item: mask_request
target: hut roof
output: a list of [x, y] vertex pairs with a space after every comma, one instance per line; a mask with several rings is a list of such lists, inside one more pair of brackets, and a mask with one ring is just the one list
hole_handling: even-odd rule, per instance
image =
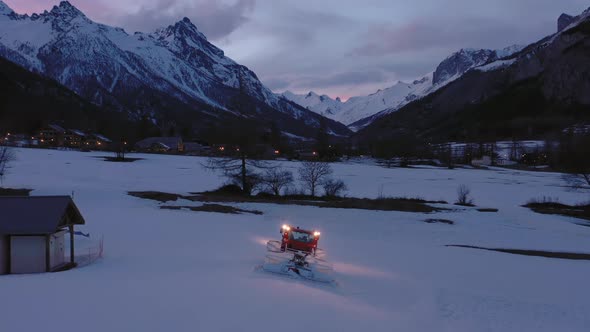
[[35, 196], [31, 197], [0, 197], [0, 234], [19, 235], [51, 234], [67, 226], [76, 224], [81, 225], [86, 223], [84, 219], [71, 198], [68, 196]]

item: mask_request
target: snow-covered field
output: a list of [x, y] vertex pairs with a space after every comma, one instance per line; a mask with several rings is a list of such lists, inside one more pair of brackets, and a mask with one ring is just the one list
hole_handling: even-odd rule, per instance
[[[104, 235], [104, 258], [91, 265], [64, 273], [0, 276], [0, 331], [304, 331], [587, 331], [590, 326], [590, 262], [531, 257], [444, 246], [456, 244], [590, 253], [590, 228], [574, 224], [570, 218], [535, 214], [519, 206], [534, 197], [551, 196], [570, 204], [590, 199], [589, 192], [569, 192], [558, 174], [499, 170], [388, 169], [362, 164], [334, 164], [335, 175], [348, 183], [350, 196], [375, 197], [380, 193], [395, 196], [418, 196], [428, 199], [454, 201], [458, 184], [470, 185], [477, 205], [501, 209], [498, 213], [483, 213], [471, 210], [428, 214], [331, 209], [267, 204], [237, 204], [241, 207], [262, 210], [265, 215], [231, 215], [185, 211], [159, 210], [158, 203], [125, 195], [128, 190], [154, 190], [183, 193], [213, 189], [224, 180], [200, 167], [201, 158], [144, 154], [145, 160], [129, 163], [111, 163], [92, 157], [105, 154], [22, 149], [3, 186], [35, 188], [34, 195], [72, 194], [88, 224], [78, 229], [96, 236]], [[282, 221], [323, 231], [320, 241], [335, 269], [336, 286], [326, 286], [288, 279], [255, 271], [255, 267], [263, 262], [266, 239], [278, 239]], [[455, 225], [423, 223], [426, 218], [454, 219]], [[284, 162], [286, 167], [297, 168], [297, 164]]]

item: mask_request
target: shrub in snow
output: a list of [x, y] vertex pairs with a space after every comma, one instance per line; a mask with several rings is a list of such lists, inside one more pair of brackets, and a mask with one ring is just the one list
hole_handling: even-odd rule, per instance
[[274, 194], [279, 197], [284, 188], [285, 188], [292, 184], [294, 179], [292, 172], [283, 170], [277, 168], [273, 168], [266, 171], [262, 179], [262, 181], [267, 190], [268, 190]]
[[2, 181], [11, 162], [15, 159], [13, 151], [7, 147], [3, 146], [0, 146], [0, 182]]
[[325, 191], [325, 195], [331, 197], [335, 197], [340, 196], [343, 192], [347, 190], [347, 187], [345, 183], [341, 180], [327, 179], [322, 184], [323, 187]]
[[457, 200], [456, 204], [459, 205], [469, 206], [473, 206], [473, 200], [470, 196], [471, 192], [470, 188], [466, 185], [463, 184], [458, 187], [457, 192], [458, 197]]

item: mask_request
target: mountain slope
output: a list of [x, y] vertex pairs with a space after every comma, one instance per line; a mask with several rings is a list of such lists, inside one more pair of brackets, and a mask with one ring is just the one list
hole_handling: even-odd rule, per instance
[[434, 72], [418, 80], [408, 83], [400, 81], [390, 87], [367, 96], [352, 97], [344, 103], [324, 95], [320, 96], [312, 92], [305, 95], [297, 95], [288, 91], [282, 94], [286, 98], [295, 102], [310, 110], [345, 124], [355, 131], [364, 127], [377, 119], [401, 108], [411, 102], [434, 92], [460, 77], [467, 72], [472, 69], [509, 56], [521, 50], [522, 46], [515, 45], [501, 50], [471, 49], [463, 49], [453, 54], [439, 64]]
[[[98, 105], [111, 105], [122, 110], [131, 108], [134, 116], [147, 115], [160, 122], [169, 117], [173, 118], [179, 103], [183, 111], [193, 111], [213, 117], [241, 116], [267, 121], [284, 122], [291, 132], [305, 137], [323, 121], [321, 116], [278, 97], [262, 84], [253, 72], [226, 57], [222, 51], [210, 43], [187, 18], [149, 34], [139, 32], [131, 35], [122, 30], [93, 22], [67, 1], [63, 1], [48, 12], [30, 15], [17, 15], [3, 3], [0, 12], [0, 55], [32, 71], [36, 71], [54, 79]], [[336, 122], [326, 121], [331, 133], [347, 136], [348, 130]], [[199, 115], [193, 120], [198, 124]]]
[[119, 137], [123, 131], [127, 134], [124, 136], [132, 140], [135, 134], [133, 125], [122, 113], [99, 107], [87, 101], [59, 83], [35, 73], [30, 72], [19, 66], [0, 57], [0, 132], [13, 131], [21, 133], [32, 133], [42, 125], [57, 119], [68, 119], [62, 124], [68, 128], [80, 128], [100, 132], [112, 138]]
[[478, 139], [485, 137], [524, 137], [539, 136], [554, 131], [558, 131], [571, 124], [590, 120], [590, 8], [559, 32], [527, 47], [508, 57], [470, 71], [460, 78], [439, 91], [396, 112], [379, 119], [359, 133], [359, 137], [371, 139], [385, 139], [401, 132], [410, 132], [429, 139], [447, 140]]

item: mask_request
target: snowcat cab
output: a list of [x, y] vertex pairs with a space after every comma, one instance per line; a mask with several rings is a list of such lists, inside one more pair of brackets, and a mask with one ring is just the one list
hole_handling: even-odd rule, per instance
[[320, 236], [320, 231], [311, 231], [302, 229], [298, 227], [293, 228], [289, 225], [283, 225], [280, 230], [281, 235], [282, 233], [281, 247], [281, 251], [291, 250], [296, 251], [301, 251], [315, 255], [317, 250], [318, 243]]

